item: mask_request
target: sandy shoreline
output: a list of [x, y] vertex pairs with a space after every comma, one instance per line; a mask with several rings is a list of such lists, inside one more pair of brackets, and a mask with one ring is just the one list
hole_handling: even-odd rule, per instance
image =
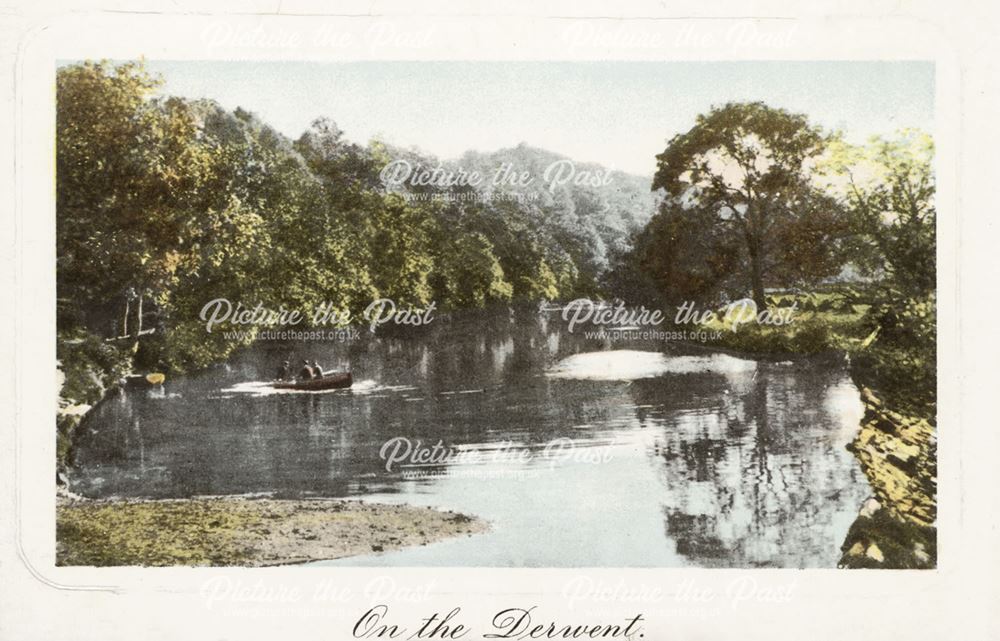
[[489, 525], [481, 519], [453, 512], [414, 507], [332, 499], [291, 500], [241, 497], [223, 497], [159, 500], [96, 500], [60, 497], [57, 502], [57, 566], [234, 566], [253, 567], [288, 564], [382, 552], [417, 545], [425, 545], [455, 536], [469, 536], [486, 531]]

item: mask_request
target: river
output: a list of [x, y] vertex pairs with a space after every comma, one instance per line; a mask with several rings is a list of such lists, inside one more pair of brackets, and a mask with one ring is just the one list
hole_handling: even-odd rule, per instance
[[[322, 563], [354, 565], [538, 567], [835, 567], [847, 529], [870, 490], [858, 463], [845, 447], [856, 431], [863, 407], [843, 366], [826, 362], [761, 362], [648, 341], [588, 339], [579, 327], [570, 334], [557, 312], [506, 312], [437, 319], [430, 327], [401, 336], [367, 334], [349, 342], [260, 343], [235, 355], [225, 366], [169, 380], [160, 391], [125, 391], [96, 407], [78, 444], [71, 489], [87, 497], [173, 497], [262, 493], [280, 497], [341, 497], [435, 507], [477, 515], [491, 522], [489, 533], [386, 553]], [[356, 383], [352, 389], [321, 392], [273, 391], [265, 384], [280, 361], [306, 358], [319, 360], [326, 368], [351, 368]]]

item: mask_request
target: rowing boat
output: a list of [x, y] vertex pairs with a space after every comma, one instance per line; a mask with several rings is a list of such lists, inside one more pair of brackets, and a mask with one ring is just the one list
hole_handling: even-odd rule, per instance
[[315, 391], [331, 389], [340, 389], [352, 387], [353, 379], [350, 372], [333, 372], [324, 374], [321, 378], [290, 382], [276, 382], [271, 385], [276, 389], [287, 389], [309, 391]]
[[129, 374], [124, 377], [123, 382], [126, 387], [132, 389], [153, 388], [164, 383], [165, 379], [165, 375], [161, 373], [150, 373], [145, 375], [137, 374]]

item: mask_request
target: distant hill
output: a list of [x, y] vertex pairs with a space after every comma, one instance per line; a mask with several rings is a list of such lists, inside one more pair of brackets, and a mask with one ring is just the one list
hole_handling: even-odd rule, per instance
[[651, 178], [611, 170], [599, 164], [576, 161], [557, 153], [522, 143], [514, 147], [488, 152], [470, 151], [448, 165], [475, 169], [492, 178], [502, 167], [509, 169], [504, 174], [520, 175], [524, 171], [534, 180], [526, 186], [502, 185], [485, 187], [513, 193], [534, 194], [540, 202], [548, 204], [571, 201], [577, 216], [613, 230], [629, 233], [641, 229], [648, 221], [655, 209], [657, 200], [651, 189]]
[[651, 191], [651, 178], [611, 170], [596, 163], [578, 162], [558, 153], [521, 143], [516, 146], [491, 152], [469, 151], [456, 159], [440, 160], [416, 150], [385, 147], [391, 158], [409, 162], [415, 172], [436, 170], [451, 177], [479, 175], [479, 182], [473, 185], [450, 187], [404, 185], [402, 189], [415, 192], [475, 191], [478, 195], [484, 215], [500, 216], [507, 220], [518, 219], [555, 252], [565, 252], [577, 271], [575, 278], [581, 291], [595, 291], [614, 259], [630, 250], [633, 236], [645, 227], [658, 205], [659, 195]]

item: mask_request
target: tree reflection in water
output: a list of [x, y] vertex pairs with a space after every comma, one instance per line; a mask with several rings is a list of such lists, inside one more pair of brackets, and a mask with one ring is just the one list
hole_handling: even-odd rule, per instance
[[[467, 565], [497, 553], [496, 563], [530, 562], [539, 565], [631, 564], [721, 566], [834, 566], [845, 534], [868, 490], [865, 478], [845, 446], [857, 425], [858, 395], [839, 365], [758, 363], [720, 355], [692, 357], [659, 343], [593, 341], [532, 310], [443, 321], [420, 335], [367, 337], [353, 344], [256, 345], [221, 368], [169, 380], [164, 397], [129, 392], [100, 406], [88, 417], [70, 486], [82, 495], [174, 497], [267, 492], [277, 496], [391, 497], [476, 513], [501, 524], [488, 547], [468, 550]], [[538, 480], [453, 478], [439, 474], [466, 465], [449, 460], [421, 468], [428, 476], [414, 478], [386, 469], [379, 448], [396, 437], [486, 454], [508, 446], [534, 453], [529, 459], [504, 461], [504, 471], [539, 473]], [[307, 358], [354, 369], [355, 388], [323, 394], [261, 394], [275, 362]], [[612, 455], [599, 465], [568, 460], [551, 465], [540, 456], [547, 444], [564, 438], [576, 448]], [[588, 540], [571, 549], [555, 535], [540, 537], [537, 532], [558, 532]]]
[[[829, 415], [842, 407], [839, 403], [823, 403], [828, 395], [837, 398], [850, 383], [843, 377], [832, 377], [823, 369], [805, 365], [761, 363], [755, 372], [687, 375], [698, 379], [667, 386], [660, 380], [637, 381], [630, 387], [636, 407], [659, 407], [654, 416], [646, 408], [635, 413], [641, 423], [659, 428], [653, 448], [666, 496], [663, 509], [667, 537], [675, 541], [677, 551], [701, 566], [719, 565], [743, 567], [778, 565], [785, 567], [824, 565], [837, 554], [836, 539], [843, 531], [843, 521], [854, 514], [865, 485], [860, 469], [849, 464], [849, 454], [844, 450], [843, 433], [834, 428], [844, 417]], [[846, 494], [843, 488], [857, 488]]]

